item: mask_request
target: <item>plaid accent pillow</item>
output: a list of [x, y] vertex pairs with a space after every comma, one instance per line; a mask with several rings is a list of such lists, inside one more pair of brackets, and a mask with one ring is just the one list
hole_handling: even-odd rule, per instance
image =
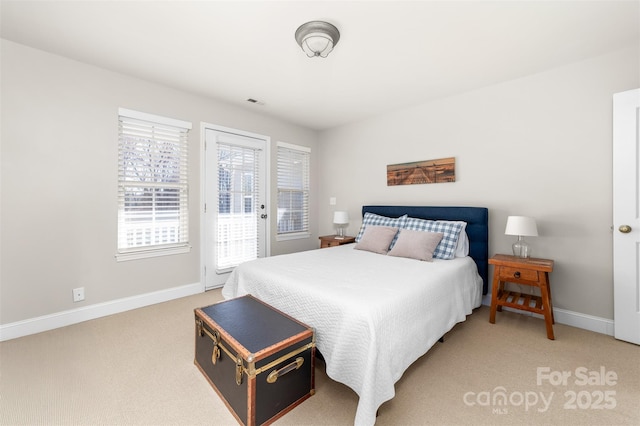
[[[399, 228], [403, 227], [407, 218], [406, 214], [397, 218], [391, 218], [367, 212], [366, 212], [363, 218], [362, 224], [359, 232], [356, 237], [356, 243], [360, 241], [364, 233], [365, 229], [368, 225], [375, 226], [382, 226]], [[389, 248], [393, 247], [397, 238], [397, 233], [393, 239], [391, 243]]]
[[433, 253], [433, 258], [440, 259], [453, 259], [455, 256], [459, 235], [461, 231], [465, 226], [467, 222], [457, 221], [434, 221], [408, 217], [405, 222], [404, 229], [422, 231], [444, 233], [443, 237]]

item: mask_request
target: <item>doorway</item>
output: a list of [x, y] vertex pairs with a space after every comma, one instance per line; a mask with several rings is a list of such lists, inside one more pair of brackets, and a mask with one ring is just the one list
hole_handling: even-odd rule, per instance
[[203, 193], [204, 213], [203, 227], [204, 233], [204, 276], [205, 290], [222, 286], [233, 269], [241, 263], [266, 256], [268, 251], [268, 211], [267, 204], [268, 175], [267, 170], [269, 137], [236, 130], [209, 125], [204, 126], [204, 189]]

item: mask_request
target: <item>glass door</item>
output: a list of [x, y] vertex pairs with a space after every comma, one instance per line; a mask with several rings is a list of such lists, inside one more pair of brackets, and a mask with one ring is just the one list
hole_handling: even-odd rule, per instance
[[267, 211], [266, 204], [266, 151], [267, 139], [245, 134], [213, 129], [206, 129], [206, 151], [205, 230], [206, 236], [205, 287], [209, 289], [223, 285], [233, 268], [243, 262], [266, 256], [266, 246]]

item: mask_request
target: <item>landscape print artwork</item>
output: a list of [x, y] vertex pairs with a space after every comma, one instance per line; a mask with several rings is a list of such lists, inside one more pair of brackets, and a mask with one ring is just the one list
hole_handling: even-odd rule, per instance
[[403, 185], [422, 184], [451, 182], [455, 182], [455, 157], [446, 158], [390, 165], [387, 166], [387, 186]]

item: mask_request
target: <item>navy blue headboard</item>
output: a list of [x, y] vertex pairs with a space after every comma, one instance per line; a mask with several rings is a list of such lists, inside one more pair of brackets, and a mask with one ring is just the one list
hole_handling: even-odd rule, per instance
[[371, 205], [362, 207], [362, 216], [367, 212], [389, 217], [398, 217], [406, 214], [411, 217], [432, 220], [457, 220], [467, 222], [466, 230], [469, 240], [469, 256], [473, 258], [477, 265], [479, 274], [483, 280], [483, 294], [488, 294], [488, 209], [483, 207], [463, 207], [421, 206], [377, 206]]

